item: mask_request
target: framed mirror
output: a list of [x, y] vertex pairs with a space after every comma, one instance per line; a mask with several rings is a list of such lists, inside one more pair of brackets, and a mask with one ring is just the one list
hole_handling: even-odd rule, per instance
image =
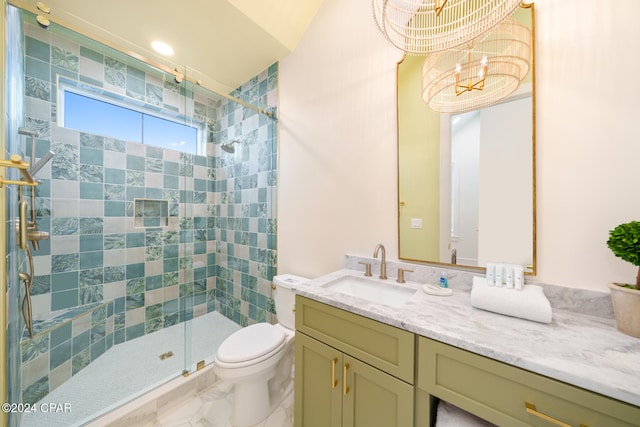
[[483, 269], [487, 262], [522, 264], [528, 274], [536, 274], [535, 164], [535, 83], [534, 8], [532, 3], [517, 10], [512, 17], [532, 30], [530, 70], [515, 93], [488, 107], [460, 114], [446, 114], [432, 111], [422, 99], [422, 66], [426, 57], [404, 56], [397, 68], [398, 124], [398, 211], [399, 259]]

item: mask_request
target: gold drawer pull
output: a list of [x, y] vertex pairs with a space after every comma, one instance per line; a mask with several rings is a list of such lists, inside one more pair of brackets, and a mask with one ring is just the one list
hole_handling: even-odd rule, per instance
[[[525, 402], [525, 406], [526, 412], [535, 416], [562, 427], [572, 427], [571, 425], [563, 422], [552, 417], [537, 411], [536, 405], [528, 402]], [[581, 423], [580, 427], [588, 427]]]
[[349, 363], [348, 363], [344, 365], [343, 372], [343, 393], [345, 396], [349, 392], [349, 388], [347, 384], [347, 371], [349, 367]]
[[335, 377], [335, 368], [337, 364], [338, 360], [338, 358], [334, 358], [333, 360], [332, 358], [332, 369], [332, 388], [334, 388], [337, 386], [338, 382], [336, 378]]

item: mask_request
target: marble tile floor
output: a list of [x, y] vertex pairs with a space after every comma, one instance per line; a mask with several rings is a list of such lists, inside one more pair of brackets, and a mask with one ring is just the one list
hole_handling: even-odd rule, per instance
[[[185, 398], [179, 403], [168, 405], [166, 409], [161, 409], [156, 418], [150, 421], [137, 423], [129, 418], [127, 426], [152, 427], [233, 427], [230, 421], [233, 401], [233, 394], [228, 383], [218, 382], [212, 386]], [[255, 425], [254, 427], [293, 427], [293, 382], [291, 382], [281, 402], [267, 419]]]

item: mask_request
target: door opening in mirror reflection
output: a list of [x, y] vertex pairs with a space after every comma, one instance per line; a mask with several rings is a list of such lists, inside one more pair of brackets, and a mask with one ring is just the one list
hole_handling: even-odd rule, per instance
[[450, 250], [441, 256], [449, 261], [451, 251], [455, 250], [457, 254], [456, 260], [465, 265], [478, 266], [478, 227], [479, 205], [478, 201], [480, 156], [480, 128], [481, 124], [479, 111], [470, 112], [451, 116], [451, 139], [450, 143], [451, 151], [450, 173], [451, 179], [451, 223]]

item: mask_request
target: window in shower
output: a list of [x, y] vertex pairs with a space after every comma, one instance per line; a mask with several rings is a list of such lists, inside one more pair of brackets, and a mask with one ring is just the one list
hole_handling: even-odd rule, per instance
[[136, 142], [193, 154], [204, 155], [204, 123], [186, 124], [184, 118], [167, 114], [143, 102], [112, 94], [98, 88], [94, 88], [65, 79], [60, 79], [58, 108], [60, 109], [58, 121], [60, 126], [94, 134], [106, 136], [131, 142]]

